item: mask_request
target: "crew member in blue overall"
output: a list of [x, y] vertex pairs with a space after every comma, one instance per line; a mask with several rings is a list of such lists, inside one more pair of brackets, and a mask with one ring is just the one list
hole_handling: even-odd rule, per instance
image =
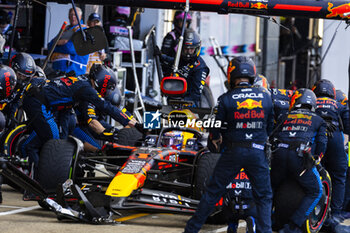
[[[204, 61], [200, 56], [201, 45], [201, 41], [199, 36], [194, 30], [190, 29], [186, 29], [184, 37], [183, 47], [179, 64], [178, 71], [173, 75], [185, 78], [187, 82], [187, 91], [184, 97], [184, 100], [192, 101], [196, 107], [200, 107], [200, 101], [203, 88], [205, 84], [205, 81], [210, 71], [208, 67]], [[173, 64], [173, 58], [171, 58], [169, 64]]]
[[290, 100], [293, 94], [293, 92], [292, 90], [282, 89], [272, 88], [274, 89], [270, 89], [272, 100], [274, 105], [275, 121], [276, 122], [277, 122], [279, 118], [289, 112], [289, 108]]
[[[327, 140], [326, 131], [326, 123], [315, 113], [316, 105], [316, 95], [309, 89], [302, 88], [296, 91], [291, 99], [290, 108], [290, 112], [281, 117], [274, 134], [270, 136], [277, 139], [276, 146], [277, 149], [272, 157], [271, 168], [271, 183], [275, 193], [279, 186], [286, 178], [291, 177], [297, 181], [303, 189], [305, 194], [300, 204], [293, 214], [290, 218], [290, 222], [284, 226], [285, 227], [278, 232], [282, 233], [297, 232], [302, 232], [301, 227], [320, 199], [322, 194], [322, 185], [320, 177], [315, 165], [314, 161], [319, 162], [323, 155], [326, 149]], [[311, 154], [304, 155], [304, 150], [309, 147], [312, 148]], [[310, 165], [306, 166], [305, 161], [308, 161]]]
[[[183, 22], [185, 16], [185, 12], [183, 11], [176, 11], [174, 15], [173, 23], [174, 29], [168, 33], [167, 34], [164, 38], [162, 44], [161, 50], [163, 58], [164, 57], [175, 58], [178, 46], [179, 39], [181, 35], [182, 28]], [[172, 72], [172, 67], [173, 63], [168, 64], [170, 63], [164, 62], [166, 63], [162, 63], [162, 69], [165, 76], [169, 76]], [[187, 14], [186, 24], [186, 28], [189, 28], [190, 24], [191, 24], [192, 18], [190, 14]]]
[[[12, 68], [2, 64], [0, 64], [0, 116], [0, 124], [1, 132], [5, 127], [6, 120], [4, 115], [2, 112], [4, 108], [10, 102], [14, 95], [13, 95], [17, 81], [16, 75]], [[2, 196], [1, 192], [2, 178], [1, 173], [0, 176], [0, 204], [2, 201]]]
[[4, 115], [8, 115], [10, 111], [10, 109], [9, 105], [13, 100], [16, 96], [16, 88], [15, 88], [17, 84], [17, 77], [13, 69], [8, 66], [1, 64], [0, 65], [0, 111], [2, 111]]
[[[348, 166], [346, 178], [345, 193], [343, 207], [343, 211], [342, 216], [346, 219], [350, 218], [350, 213], [349, 208], [350, 208], [349, 204], [350, 198], [350, 174], [349, 163]], [[336, 101], [340, 103], [344, 106], [346, 107], [347, 111], [349, 111], [348, 99], [346, 94], [342, 91], [338, 89], [337, 91], [336, 89]], [[345, 151], [348, 155], [349, 157], [348, 151], [346, 148], [348, 148], [348, 142], [346, 142], [346, 146], [345, 147]]]
[[246, 57], [236, 57], [230, 61], [228, 68], [228, 81], [232, 89], [218, 98], [218, 109], [216, 119], [222, 122], [227, 122], [227, 130], [213, 129], [211, 137], [213, 144], [217, 146], [222, 142], [222, 154], [215, 168], [194, 215], [187, 223], [184, 233], [194, 232], [198, 232], [208, 217], [212, 212], [217, 201], [227, 192], [226, 187], [240, 171], [243, 167], [250, 180], [253, 188], [253, 195], [256, 205], [257, 213], [256, 226], [259, 233], [272, 233], [271, 224], [272, 188], [271, 190], [269, 167], [264, 149], [267, 138], [273, 127], [273, 110], [271, 98], [269, 93], [265, 88], [253, 86], [256, 70], [254, 62], [250, 59]]
[[343, 220], [341, 213], [343, 207], [345, 188], [346, 175], [348, 164], [348, 160], [347, 155], [344, 149], [344, 137], [343, 132], [349, 132], [349, 114], [345, 106], [335, 100], [336, 92], [334, 85], [328, 80], [323, 79], [316, 82], [312, 89], [317, 97], [317, 104], [316, 113], [326, 121], [327, 125], [327, 131], [328, 139], [327, 148], [323, 162], [323, 164], [331, 176], [332, 184], [331, 215], [331, 216], [325, 224], [327, 226], [330, 220], [331, 227], [337, 223], [342, 222]]
[[[87, 80], [82, 77], [65, 77], [48, 82], [40, 88], [34, 87], [28, 91], [24, 98], [23, 105], [24, 109], [33, 128], [40, 140], [40, 144], [36, 145], [38, 150], [27, 150], [31, 160], [37, 165], [39, 160], [38, 151], [45, 142], [52, 139], [66, 138], [75, 125], [71, 128], [72, 124], [70, 111], [77, 103], [86, 101], [93, 104], [98, 109], [109, 115], [124, 126], [128, 125], [133, 126], [136, 124], [136, 120], [125, 111], [120, 110], [109, 102], [102, 99], [98, 94], [103, 95], [110, 89], [115, 88], [116, 83], [112, 80], [116, 80], [114, 72], [109, 68], [105, 66], [95, 64], [91, 69]], [[58, 114], [63, 114], [62, 119], [66, 116], [66, 121], [63, 120], [59, 122], [62, 125], [58, 125], [54, 117]], [[104, 77], [102, 84], [97, 82], [97, 77]]]
[[293, 94], [293, 91], [284, 89], [270, 88], [270, 86], [267, 79], [263, 75], [259, 74], [255, 77], [254, 85], [261, 86], [265, 88], [270, 91], [274, 109], [275, 122], [277, 122], [279, 118], [285, 114], [289, 111], [289, 105], [290, 99]]
[[[101, 142], [98, 140], [109, 141], [115, 141], [118, 130], [107, 122], [105, 118], [106, 116], [100, 111], [92, 104], [86, 101], [83, 102], [78, 104], [78, 106], [74, 108], [76, 113], [77, 121], [77, 125], [73, 131], [73, 135], [83, 141], [84, 145], [84, 149], [90, 151], [96, 151], [101, 149]], [[101, 95], [105, 100], [110, 102], [113, 106], [119, 106], [121, 99], [121, 95], [117, 87], [115, 90], [110, 89], [103, 95]], [[102, 84], [104, 77], [100, 76], [96, 78], [96, 82]], [[114, 81], [117, 83], [117, 80]]]
[[26, 86], [32, 81], [33, 83], [32, 78], [36, 75], [37, 67], [33, 58], [29, 54], [21, 52], [14, 55], [11, 59], [9, 64], [11, 68], [15, 71], [17, 79], [17, 83], [15, 88], [14, 97], [7, 107], [3, 110], [6, 112], [7, 124], [7, 128], [12, 128], [15, 126], [16, 120], [15, 121], [16, 114], [20, 105], [20, 101], [25, 91]]

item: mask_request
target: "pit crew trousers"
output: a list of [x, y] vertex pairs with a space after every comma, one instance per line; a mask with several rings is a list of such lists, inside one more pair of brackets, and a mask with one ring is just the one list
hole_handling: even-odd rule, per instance
[[234, 178], [243, 167], [248, 176], [253, 188], [253, 195], [257, 210], [257, 233], [272, 233], [271, 226], [272, 191], [270, 181], [270, 176], [268, 162], [265, 156], [265, 152], [262, 150], [251, 148], [235, 147], [229, 150], [225, 150], [222, 154], [215, 168], [212, 176], [201, 199], [197, 210], [192, 218], [187, 223], [185, 229], [185, 233], [191, 233], [198, 232], [208, 217], [212, 212], [216, 204], [225, 193], [227, 192], [226, 187]]
[[284, 148], [279, 148], [274, 154], [272, 158], [271, 165], [271, 180], [273, 191], [276, 192], [279, 186], [282, 182], [288, 178], [295, 179], [300, 185], [304, 189], [305, 195], [300, 204], [298, 208], [293, 214], [290, 219], [293, 223], [301, 227], [302, 225], [313, 210], [319, 201], [322, 195], [322, 185], [319, 174], [316, 167], [306, 170], [300, 177], [300, 174], [304, 171], [303, 162], [303, 158], [299, 156], [296, 151]]
[[325, 168], [329, 172], [332, 182], [332, 193], [331, 206], [332, 214], [335, 215], [339, 214], [343, 207], [345, 191], [346, 174], [348, 167], [348, 158], [344, 148], [344, 134], [340, 131], [334, 131], [333, 136], [328, 138], [327, 149], [324, 157], [322, 162]]
[[42, 145], [46, 142], [51, 139], [63, 139], [68, 137], [68, 136], [74, 128], [76, 123], [74, 114], [70, 110], [52, 113], [40, 100], [33, 96], [26, 96], [23, 103], [23, 107], [28, 117], [29, 121], [28, 127], [30, 127], [34, 130], [25, 142], [23, 146], [25, 147], [23, 151], [29, 156], [30, 162], [34, 162], [35, 166], [38, 166], [39, 156], [39, 152]]

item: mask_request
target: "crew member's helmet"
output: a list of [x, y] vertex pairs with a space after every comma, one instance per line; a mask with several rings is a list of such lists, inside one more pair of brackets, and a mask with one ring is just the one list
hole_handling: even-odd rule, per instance
[[241, 78], [248, 78], [251, 85], [252, 83], [253, 85], [256, 75], [256, 68], [255, 64], [251, 58], [243, 56], [239, 56], [232, 59], [229, 63], [227, 73], [227, 77], [229, 85], [231, 88], [235, 86], [235, 80]]
[[201, 48], [201, 41], [199, 35], [192, 29], [186, 29], [185, 32], [183, 45], [181, 53], [181, 58], [186, 62], [193, 62], [199, 57]]
[[1, 132], [5, 129], [6, 121], [4, 114], [0, 111], [0, 132]]
[[291, 98], [289, 109], [290, 111], [295, 109], [302, 108], [307, 108], [313, 111], [315, 111], [317, 105], [316, 104], [317, 98], [315, 94], [312, 90], [306, 88], [303, 88], [296, 90]]
[[18, 53], [13, 56], [10, 61], [10, 66], [15, 72], [17, 77], [18, 83], [27, 82], [33, 77], [36, 71], [36, 65], [34, 60], [29, 54], [25, 53], [21, 52], [23, 53]]
[[328, 97], [334, 99], [335, 99], [336, 95], [336, 90], [332, 82], [328, 80], [324, 79], [317, 81], [314, 85], [312, 89], [318, 98], [319, 97]]
[[254, 81], [254, 85], [257, 86], [263, 87], [268, 90], [270, 89], [270, 86], [268, 81], [266, 77], [261, 74], [257, 74]]
[[15, 88], [17, 81], [16, 75], [13, 69], [8, 66], [1, 64], [0, 65], [0, 100], [2, 100], [8, 98], [13, 92]]
[[122, 27], [126, 27], [128, 23], [128, 19], [130, 15], [130, 7], [123, 7], [119, 6], [115, 8], [115, 12], [114, 19], [115, 24]]
[[44, 80], [48, 79], [47, 78], [45, 73], [41, 67], [37, 66], [36, 67], [35, 76], [38, 78], [40, 78]]
[[[185, 12], [179, 10], [175, 12], [173, 22], [175, 29], [179, 30], [179, 32], [182, 28], [182, 24], [185, 16]], [[186, 27], [187, 29], [190, 25], [192, 21], [192, 18], [190, 14], [188, 12], [186, 22], [187, 23]]]
[[104, 65], [98, 64], [94, 64], [91, 68], [90, 70], [89, 77], [94, 83], [95, 84], [95, 88], [97, 91], [101, 96], [101, 97], [105, 97], [107, 94], [115, 89], [117, 84], [117, 79], [114, 72], [108, 67]]
[[119, 89], [117, 88], [113, 89], [115, 90], [107, 90], [107, 92], [104, 98], [108, 101], [113, 105], [119, 107], [119, 106], [121, 103], [121, 93]]
[[345, 106], [348, 104], [348, 99], [346, 94], [342, 91], [338, 89], [337, 91], [336, 89], [336, 101], [340, 103]]

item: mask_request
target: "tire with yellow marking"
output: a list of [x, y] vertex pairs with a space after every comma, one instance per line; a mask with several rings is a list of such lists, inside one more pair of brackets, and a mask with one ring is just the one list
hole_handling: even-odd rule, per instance
[[[297, 182], [292, 180], [288, 180], [281, 185], [277, 191], [274, 198], [273, 230], [277, 231], [283, 227], [283, 225], [289, 222], [289, 218], [293, 213], [296, 209], [304, 196], [304, 192], [300, 186]], [[316, 233], [320, 231], [327, 216], [328, 212], [330, 208], [331, 194], [332, 188], [331, 181], [328, 173], [323, 167], [319, 166], [318, 169], [321, 179], [323, 187], [322, 195], [320, 200], [303, 225], [302, 229], [304, 233]]]

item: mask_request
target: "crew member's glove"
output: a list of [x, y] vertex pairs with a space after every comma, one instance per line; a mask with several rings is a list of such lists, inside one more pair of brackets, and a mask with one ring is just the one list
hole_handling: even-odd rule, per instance
[[323, 116], [322, 118], [324, 119], [327, 125], [327, 129], [326, 127], [327, 132], [327, 136], [330, 138], [334, 137], [333, 136], [333, 133], [337, 130], [337, 126], [332, 123], [332, 118], [328, 116]]
[[333, 137], [333, 133], [335, 132], [337, 128], [336, 125], [335, 125], [330, 121], [326, 121], [327, 125], [327, 134], [329, 138], [332, 138]]
[[113, 142], [117, 140], [117, 136], [118, 130], [114, 128], [110, 128], [112, 129], [106, 129], [101, 133], [99, 135], [100, 140], [106, 141]]
[[154, 49], [154, 55], [157, 56], [159, 55], [160, 57], [162, 54], [158, 46], [155, 46]]
[[307, 149], [303, 151], [303, 170], [300, 175], [301, 176], [306, 170], [310, 169], [314, 166], [319, 164], [320, 162], [320, 160], [319, 156], [313, 156], [311, 152], [311, 148], [307, 148]]
[[137, 122], [134, 127], [140, 132], [144, 135], [145, 135], [149, 132], [148, 129], [144, 129], [143, 124]]
[[16, 124], [18, 124], [17, 120], [12, 116], [10, 116], [7, 120], [6, 124], [6, 128], [8, 129], [12, 129], [15, 128]]

